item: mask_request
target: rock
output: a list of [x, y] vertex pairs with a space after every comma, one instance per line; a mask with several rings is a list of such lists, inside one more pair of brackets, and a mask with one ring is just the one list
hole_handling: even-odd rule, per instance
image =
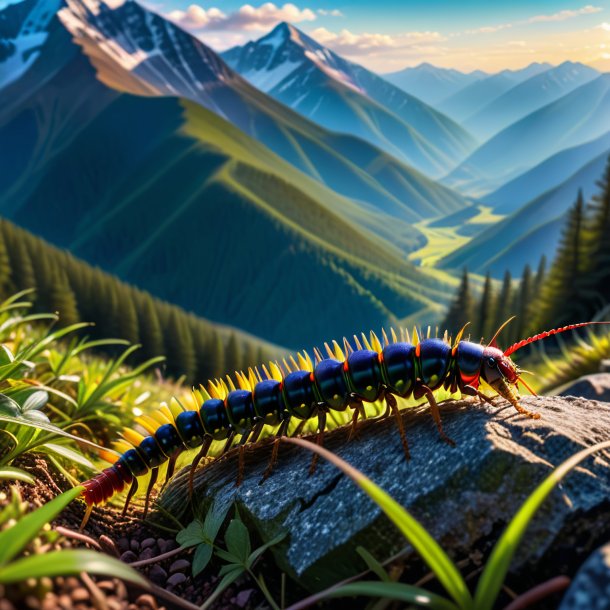
[[563, 386], [558, 394], [561, 396], [576, 396], [599, 401], [610, 402], [610, 372], [601, 373], [583, 376], [566, 386]]
[[161, 585], [165, 585], [167, 578], [167, 574], [166, 570], [156, 564], [150, 568], [148, 575], [149, 580], [156, 584]]
[[90, 597], [89, 592], [86, 588], [81, 586], [73, 590], [70, 595], [73, 602], [83, 602], [89, 600]]
[[156, 556], [155, 552], [152, 548], [148, 547], [143, 550], [139, 555], [139, 560], [147, 560], [151, 559]]
[[153, 547], [156, 545], [156, 539], [151, 537], [142, 541], [140, 547], [142, 550]]
[[189, 569], [191, 565], [190, 561], [183, 559], [178, 559], [171, 564], [169, 568], [170, 573], [180, 572], [184, 572]]
[[240, 608], [242, 608], [246, 606], [251, 596], [255, 591], [252, 589], [248, 589], [239, 592], [236, 596], [233, 603]]
[[120, 556], [120, 560], [126, 563], [132, 563], [138, 560], [138, 557], [133, 551], [129, 550], [125, 552]]
[[610, 606], [610, 542], [595, 551], [586, 561], [578, 571], [560, 605], [559, 610], [607, 610]]
[[[356, 438], [347, 443], [348, 429], [341, 428], [326, 435], [324, 445], [368, 476], [411, 512], [455, 560], [470, 557], [475, 550], [488, 554], [491, 545], [531, 491], [548, 475], [551, 469], [585, 446], [610, 439], [610, 404], [562, 397], [524, 397], [522, 404], [542, 414], [540, 421], [522, 417], [504, 401], [493, 407], [472, 402], [449, 402], [441, 406], [446, 433], [458, 443], [454, 448], [440, 441], [430, 414], [422, 408], [407, 409], [404, 418], [412, 459], [406, 462], [393, 419], [367, 420], [361, 424]], [[311, 453], [282, 443], [279, 461], [271, 477], [259, 485], [270, 455], [270, 443], [263, 441], [247, 451], [243, 484], [236, 488], [237, 458], [235, 451], [197, 470], [194, 479], [195, 497], [202, 502], [214, 498], [220, 503], [237, 503], [241, 517], [264, 543], [286, 530], [289, 535], [273, 551], [278, 566], [310, 590], [318, 590], [364, 570], [365, 566], [354, 550], [361, 544], [381, 561], [404, 549], [406, 542], [377, 506], [331, 464], [320, 459], [315, 476], [307, 477]], [[610, 538], [608, 461], [588, 459], [581, 469], [570, 474], [559, 489], [544, 504], [520, 546], [512, 566], [515, 574], [523, 574], [523, 587], [540, 583], [539, 576], [547, 569], [549, 578], [556, 575], [557, 562], [567, 555], [575, 568], [595, 546]], [[159, 500], [164, 509], [186, 524], [191, 519], [186, 468], [174, 478]], [[407, 565], [421, 567], [421, 561], [407, 550]]]
[[170, 576], [167, 580], [167, 585], [174, 587], [175, 587], [181, 584], [186, 581], [187, 577], [182, 573], [174, 573], [174, 574]]
[[130, 542], [130, 549], [135, 553], [139, 552], [140, 548], [140, 544], [137, 540], [133, 539]]

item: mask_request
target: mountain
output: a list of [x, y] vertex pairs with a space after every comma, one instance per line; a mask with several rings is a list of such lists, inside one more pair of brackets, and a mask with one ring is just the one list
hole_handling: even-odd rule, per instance
[[465, 192], [473, 194], [477, 191], [491, 191], [560, 151], [595, 139], [607, 132], [610, 124], [610, 74], [603, 74], [511, 125], [485, 143], [442, 181], [455, 189], [458, 185]]
[[361, 137], [431, 176], [437, 176], [458, 162], [474, 148], [476, 142], [466, 131], [447, 117], [363, 67], [346, 60], [291, 25], [282, 22], [264, 37], [240, 47], [233, 48], [221, 54], [225, 61], [251, 83], [273, 97], [324, 127]]
[[[397, 205], [384, 211], [362, 201], [344, 198], [293, 166], [206, 107], [173, 95], [132, 95], [110, 87], [99, 81], [90, 60], [73, 44], [73, 52], [60, 56], [46, 53], [45, 46], [30, 69], [1, 92], [10, 100], [19, 93], [21, 102], [0, 107], [0, 213], [80, 257], [157, 296], [217, 322], [231, 324], [291, 347], [303, 347], [362, 328], [393, 322], [425, 309], [437, 316], [451, 291], [445, 282], [412, 266], [393, 242], [415, 238], [406, 207]], [[112, 73], [117, 84], [126, 82], [126, 75], [100, 51], [95, 55], [107, 78]], [[58, 19], [49, 22], [49, 40], [71, 39]], [[386, 173], [399, 189], [408, 187], [384, 163], [370, 172]], [[345, 179], [356, 180], [358, 175], [349, 163], [343, 163], [354, 175]], [[104, 39], [103, 48], [123, 53]], [[159, 71], [165, 62], [156, 54]], [[46, 74], [40, 68], [54, 64]]]
[[550, 68], [550, 64], [542, 63], [532, 63], [525, 68], [518, 70], [505, 70], [474, 82], [445, 99], [437, 105], [439, 110], [461, 123], [482, 109], [495, 99], [513, 87], [535, 75], [545, 71]]
[[541, 195], [503, 220], [487, 229], [461, 248], [452, 253], [441, 261], [440, 267], [447, 269], [460, 269], [465, 266], [471, 271], [484, 274], [488, 269], [499, 279], [507, 268], [514, 274], [520, 274], [525, 264], [536, 265], [542, 254], [551, 259], [555, 251], [568, 209], [574, 204], [579, 189], [583, 190], [585, 201], [600, 190], [597, 183], [602, 175], [608, 161], [608, 151], [605, 151], [557, 186]]
[[530, 170], [518, 176], [495, 191], [483, 197], [482, 202], [493, 207], [495, 212], [502, 214], [510, 214], [526, 203], [559, 185], [569, 176], [603, 153], [610, 154], [610, 130], [600, 137], [584, 144], [566, 149], [550, 157]]
[[484, 72], [478, 70], [468, 73], [464, 73], [454, 69], [441, 68], [424, 62], [414, 67], [409, 67], [402, 70], [381, 75], [384, 79], [417, 98], [434, 107], [443, 100], [455, 94], [460, 90], [469, 85], [489, 76]]
[[[343, 195], [357, 200], [370, 209], [402, 209], [408, 222], [424, 217], [435, 216], [466, 205], [464, 198], [446, 188], [440, 188], [425, 176], [363, 140], [323, 129], [252, 86], [225, 64], [221, 58], [197, 39], [166, 20], [132, 1], [113, 8], [95, 0], [68, 0], [67, 7], [58, 12], [62, 23], [72, 34], [96, 69], [98, 79], [112, 88], [138, 95], [167, 95], [184, 97], [204, 106], [226, 119], [268, 147], [298, 169]], [[410, 233], [411, 241], [418, 233], [412, 228], [402, 234]]]
[[513, 87], [492, 101], [465, 121], [464, 125], [473, 133], [483, 141], [487, 139], [504, 128], [540, 108], [558, 99], [569, 92], [599, 76], [599, 71], [580, 63], [566, 62], [533, 76]]

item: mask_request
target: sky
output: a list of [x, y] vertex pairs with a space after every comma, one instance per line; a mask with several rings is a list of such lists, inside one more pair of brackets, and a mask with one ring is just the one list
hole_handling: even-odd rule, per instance
[[610, 71], [610, 0], [586, 4], [577, 0], [559, 1], [523, 0], [508, 2], [460, 0], [388, 0], [366, 1], [304, 0], [299, 3], [246, 3], [235, 0], [215, 0], [201, 4], [186, 0], [146, 0], [146, 5], [170, 18], [195, 34], [215, 50], [222, 50], [260, 37], [281, 21], [288, 21], [343, 56], [378, 72], [389, 72], [426, 62], [439, 66], [467, 71], [478, 69], [493, 72], [507, 68], [516, 69], [536, 61], [558, 64], [568, 60], [583, 62], [605, 71]]

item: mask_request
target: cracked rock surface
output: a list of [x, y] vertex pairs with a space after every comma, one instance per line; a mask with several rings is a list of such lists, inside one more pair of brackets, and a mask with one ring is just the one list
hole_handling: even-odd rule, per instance
[[[610, 404], [569, 397], [526, 397], [521, 404], [542, 414], [540, 421], [524, 418], [504, 401], [493, 407], [471, 402], [450, 402], [440, 405], [446, 433], [458, 443], [455, 448], [440, 442], [430, 414], [423, 408], [406, 409], [404, 418], [412, 459], [406, 462], [393, 418], [363, 421], [357, 437], [348, 442], [348, 430], [343, 427], [326, 435], [324, 445], [371, 478], [411, 512], [456, 561], [480, 552], [487, 555], [504, 527], [531, 491], [548, 475], [551, 469], [585, 446], [610, 439]], [[313, 477], [308, 476], [311, 453], [283, 444], [275, 471], [263, 484], [259, 484], [271, 452], [270, 443], [262, 442], [248, 449], [243, 484], [236, 488], [237, 456], [234, 452], [197, 470], [194, 485], [195, 504], [212, 500], [238, 504], [241, 516], [266, 542], [285, 529], [289, 535], [273, 550], [279, 566], [311, 590], [319, 590], [346, 577], [361, 572], [365, 567], [355, 550], [361, 544], [382, 561], [405, 548], [404, 539], [370, 499], [332, 465], [321, 460]], [[570, 474], [542, 507], [519, 548], [511, 569], [524, 585], [563, 573], [573, 574], [591, 551], [610, 538], [610, 457], [601, 453]], [[186, 483], [187, 472], [178, 473], [159, 500], [164, 508], [187, 523], [193, 514]], [[422, 567], [414, 553], [407, 549], [406, 562]]]

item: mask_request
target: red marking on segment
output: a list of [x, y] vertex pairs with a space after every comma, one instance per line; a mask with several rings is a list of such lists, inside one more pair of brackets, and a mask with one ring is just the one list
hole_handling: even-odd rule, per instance
[[343, 367], [343, 371], [347, 373], [348, 371], [349, 373], [349, 367], [347, 359], [344, 362]]
[[416, 357], [418, 357], [419, 359], [421, 352], [421, 343], [418, 343], [416, 347], [415, 353]]

